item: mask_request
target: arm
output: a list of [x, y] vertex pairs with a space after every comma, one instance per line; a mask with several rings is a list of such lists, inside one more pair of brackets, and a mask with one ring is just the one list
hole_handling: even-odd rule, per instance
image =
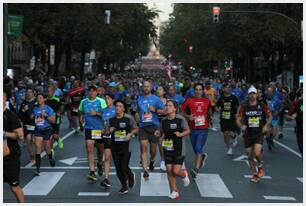
[[24, 133], [22, 128], [18, 128], [16, 129], [12, 132], [8, 132], [4, 131], [4, 136], [9, 137], [7, 138], [22, 140], [24, 139]]

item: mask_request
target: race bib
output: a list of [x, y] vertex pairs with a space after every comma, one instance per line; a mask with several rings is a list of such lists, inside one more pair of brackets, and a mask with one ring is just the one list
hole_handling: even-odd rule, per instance
[[35, 120], [36, 125], [39, 126], [44, 126], [45, 120], [45, 119], [40, 117], [36, 117]]
[[169, 139], [171, 140], [163, 140], [162, 142], [162, 146], [165, 150], [169, 151], [173, 151], [174, 150], [173, 145], [173, 140]]
[[152, 122], [153, 116], [152, 118], [152, 113], [150, 112], [146, 113], [143, 113], [143, 117], [142, 118], [143, 122]]
[[205, 124], [205, 119], [204, 115], [200, 116], [197, 116], [195, 119], [195, 126], [204, 126]]
[[124, 130], [122, 131], [115, 131], [115, 141], [122, 142], [122, 141], [126, 141], [126, 131]]
[[260, 125], [260, 121], [259, 117], [249, 117], [248, 120], [248, 124], [250, 128], [258, 128]]
[[29, 125], [24, 125], [26, 126], [26, 130], [29, 131], [34, 131], [35, 130], [35, 126]]
[[223, 111], [222, 114], [222, 119], [230, 119], [231, 115], [231, 112], [229, 111]]
[[78, 108], [73, 108], [72, 111], [77, 113], [79, 111]]
[[91, 133], [91, 138], [94, 139], [101, 139], [102, 137], [102, 131], [100, 130], [92, 130]]
[[231, 102], [225, 102], [224, 105], [224, 110], [231, 110]]

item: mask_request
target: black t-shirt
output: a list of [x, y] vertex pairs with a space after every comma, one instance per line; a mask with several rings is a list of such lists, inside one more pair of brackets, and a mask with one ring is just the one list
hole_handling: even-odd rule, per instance
[[[54, 97], [49, 98], [49, 96], [46, 100], [46, 105], [50, 106], [54, 111], [56, 113], [60, 112], [61, 107], [65, 104], [64, 103], [59, 97], [52, 96]], [[59, 115], [58, 117], [56, 114], [56, 124], [60, 124], [61, 123], [61, 119]]]
[[[35, 125], [35, 123], [34, 119], [35, 118], [31, 119], [31, 115], [33, 114], [34, 106], [35, 108], [36, 101], [34, 98], [32, 101], [28, 101], [24, 100], [21, 104], [19, 112], [19, 116], [24, 125]], [[26, 111], [23, 111], [24, 110]]]
[[[21, 123], [17, 115], [14, 113], [7, 109], [3, 112], [3, 128], [5, 132], [12, 132], [16, 129], [21, 128]], [[4, 160], [9, 158], [13, 158], [18, 159], [20, 156], [20, 148], [17, 139], [14, 139], [7, 137], [7, 143], [10, 150], [10, 155], [4, 157]]]
[[237, 110], [239, 106], [239, 102], [236, 96], [232, 95], [228, 97], [223, 95], [218, 99], [216, 106], [221, 108], [220, 119], [223, 120], [231, 120], [231, 121], [235, 120], [235, 115], [237, 114]]

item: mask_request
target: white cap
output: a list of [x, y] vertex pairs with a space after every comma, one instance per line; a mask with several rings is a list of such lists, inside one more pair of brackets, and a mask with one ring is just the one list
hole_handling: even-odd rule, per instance
[[257, 89], [252, 85], [248, 90], [248, 94], [253, 93], [257, 93]]

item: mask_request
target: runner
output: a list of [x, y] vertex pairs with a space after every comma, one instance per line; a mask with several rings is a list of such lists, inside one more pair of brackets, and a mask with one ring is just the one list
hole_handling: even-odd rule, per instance
[[42, 94], [38, 94], [37, 97], [37, 101], [38, 105], [34, 107], [33, 113], [31, 118], [35, 117], [35, 142], [36, 150], [35, 148], [36, 156], [35, 154], [36, 166], [36, 170], [35, 175], [39, 175], [40, 173], [41, 154], [43, 145], [48, 156], [50, 165], [52, 167], [56, 166], [55, 165], [54, 153], [51, 152], [52, 146], [51, 137], [52, 139], [53, 134], [52, 123], [53, 125], [56, 121], [56, 117], [55, 113], [52, 108], [45, 104], [46, 99], [45, 98]]
[[148, 181], [149, 175], [147, 168], [147, 148], [150, 143], [150, 164], [149, 166], [150, 170], [154, 170], [154, 166], [156, 155], [157, 150], [157, 146], [159, 139], [155, 137], [154, 132], [159, 129], [160, 123], [158, 117], [158, 113], [164, 113], [163, 102], [159, 98], [151, 93], [152, 89], [152, 84], [148, 81], [143, 82], [143, 90], [144, 94], [143, 96], [139, 96], [137, 104], [138, 108], [139, 122], [139, 136], [141, 151], [141, 162], [144, 170], [143, 177]]
[[128, 193], [128, 188], [133, 188], [135, 184], [135, 173], [131, 171], [129, 165], [131, 154], [130, 145], [130, 141], [133, 136], [138, 132], [138, 128], [135, 121], [131, 115], [125, 113], [126, 106], [124, 102], [120, 100], [115, 101], [116, 111], [116, 116], [109, 120], [110, 124], [110, 131], [112, 135], [111, 141], [111, 150], [116, 170], [117, 175], [121, 183], [122, 187], [119, 191], [120, 194], [124, 194]]
[[237, 144], [236, 136], [235, 132], [237, 131], [237, 126], [235, 122], [237, 111], [239, 104], [239, 102], [235, 95], [230, 94], [232, 93], [231, 88], [229, 84], [226, 84], [223, 88], [223, 93], [219, 98], [216, 105], [216, 109], [220, 114], [220, 121], [221, 131], [223, 132], [224, 136], [224, 141], [226, 146], [228, 150], [226, 155], [232, 155], [233, 153], [233, 149]]
[[182, 167], [185, 157], [185, 152], [186, 148], [185, 137], [190, 134], [190, 130], [188, 126], [187, 121], [182, 116], [177, 114], [178, 110], [178, 104], [173, 100], [167, 100], [166, 109], [167, 117], [161, 121], [161, 126], [160, 131], [156, 131], [155, 134], [157, 137], [161, 137], [164, 151], [166, 165], [169, 184], [173, 192], [168, 197], [172, 199], [179, 199], [179, 194], [176, 183], [176, 176], [181, 177], [183, 181], [185, 187], [189, 185], [190, 183], [187, 170], [183, 170]]
[[35, 106], [36, 102], [36, 101], [33, 88], [27, 88], [26, 93], [27, 91], [26, 98], [22, 103], [21, 102], [19, 113], [18, 113], [21, 120], [22, 120], [24, 132], [27, 142], [27, 149], [29, 156], [29, 162], [33, 164], [35, 163], [35, 159], [34, 155], [33, 146], [35, 142], [34, 137], [35, 126], [35, 122], [33, 118], [31, 118], [31, 114], [33, 114], [33, 110]]
[[176, 94], [175, 86], [174, 85], [170, 85], [168, 89], [168, 93], [167, 98], [173, 100], [174, 100], [178, 103], [179, 107], [179, 111], [180, 111], [180, 107], [183, 103], [185, 100], [186, 99], [182, 96], [178, 94]]
[[189, 125], [191, 129], [190, 139], [194, 151], [196, 156], [194, 169], [192, 169], [191, 174], [193, 178], [197, 178], [196, 177], [200, 169], [200, 168], [204, 167], [207, 157], [207, 153], [202, 153], [207, 139], [208, 133], [209, 122], [209, 118], [211, 114], [211, 104], [208, 98], [202, 97], [204, 92], [203, 89], [203, 85], [199, 83], [194, 84], [195, 95], [193, 98], [189, 98], [184, 102], [182, 106], [183, 114], [185, 118], [189, 120]]
[[[263, 157], [262, 147], [263, 141], [263, 133], [267, 132], [272, 121], [272, 115], [267, 106], [262, 104], [259, 104], [257, 100], [257, 89], [253, 86], [251, 86], [248, 91], [248, 101], [240, 106], [238, 114], [236, 121], [237, 125], [241, 128], [244, 134], [244, 141], [249, 164], [253, 175], [251, 181], [255, 183], [259, 181], [262, 176], [263, 178], [264, 173], [262, 161]], [[257, 162], [257, 172], [256, 167], [254, 157], [256, 158]], [[266, 118], [266, 124], [263, 124], [264, 118]]]
[[210, 101], [212, 109], [212, 113], [210, 117], [211, 118], [210, 121], [210, 126], [211, 130], [216, 131], [218, 130], [214, 127], [213, 126], [213, 120], [215, 107], [216, 103], [217, 92], [212, 86], [211, 88], [211, 83], [212, 82], [208, 81], [205, 83], [205, 87], [204, 91], [205, 95]]
[[108, 187], [112, 186], [111, 185], [109, 179], [110, 162], [111, 154], [111, 138], [109, 128], [110, 128], [109, 123], [110, 118], [114, 117], [116, 114], [116, 112], [114, 104], [114, 95], [110, 94], [106, 94], [106, 103], [107, 107], [102, 110], [102, 117], [103, 131], [102, 148], [98, 150], [98, 161], [97, 165], [98, 169], [98, 173], [101, 177], [103, 173], [102, 165], [103, 151], [104, 149], [104, 161], [105, 175], [105, 179], [101, 182], [101, 186]]
[[[8, 183], [12, 192], [16, 198], [19, 203], [24, 203], [24, 194], [22, 189], [19, 185], [20, 175], [20, 159], [21, 153], [19, 145], [17, 140], [23, 140], [24, 136], [22, 127], [19, 119], [16, 114], [6, 108], [7, 95], [4, 91], [3, 96], [3, 135], [7, 142], [7, 146], [9, 150], [9, 154], [3, 157], [3, 181]], [[4, 152], [5, 155], [5, 149]]]
[[88, 98], [82, 100], [79, 107], [80, 117], [80, 121], [82, 124], [85, 123], [85, 137], [87, 154], [89, 169], [89, 173], [87, 177], [88, 181], [96, 181], [97, 179], [95, 172], [95, 165], [94, 152], [95, 142], [101, 143], [102, 139], [102, 111], [104, 107], [101, 99], [97, 98], [97, 88], [94, 86], [88, 86]]

